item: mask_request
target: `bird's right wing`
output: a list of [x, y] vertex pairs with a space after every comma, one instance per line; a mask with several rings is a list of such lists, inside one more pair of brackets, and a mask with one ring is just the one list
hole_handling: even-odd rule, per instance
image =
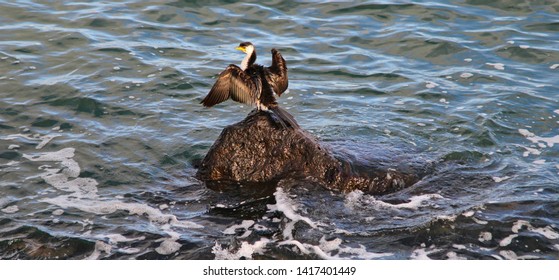
[[288, 83], [287, 66], [285, 61], [280, 52], [275, 49], [271, 49], [272, 57], [272, 66], [268, 67], [267, 78], [268, 82], [273, 88], [275, 93], [279, 96], [288, 88]]
[[222, 72], [206, 97], [200, 102], [206, 107], [210, 107], [220, 103], [230, 98], [238, 102], [249, 104], [253, 104], [255, 93], [257, 89], [256, 85], [250, 76], [237, 66], [232, 64], [231, 64]]

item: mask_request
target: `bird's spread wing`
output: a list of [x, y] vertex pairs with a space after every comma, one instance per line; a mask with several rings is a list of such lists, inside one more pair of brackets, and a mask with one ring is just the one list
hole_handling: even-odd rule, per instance
[[222, 72], [206, 97], [200, 102], [206, 107], [210, 107], [222, 102], [230, 98], [235, 101], [248, 104], [254, 104], [257, 90], [257, 87], [252, 78], [252, 77], [239, 68], [238, 66], [231, 64]]
[[266, 69], [268, 69], [267, 73], [266, 78], [268, 82], [273, 88], [275, 93], [279, 96], [288, 88], [288, 83], [287, 68], [286, 63], [279, 51], [273, 49], [271, 50], [272, 56], [272, 65]]

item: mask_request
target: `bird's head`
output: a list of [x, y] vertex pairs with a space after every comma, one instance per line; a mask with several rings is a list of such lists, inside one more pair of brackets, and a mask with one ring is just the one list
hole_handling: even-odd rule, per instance
[[250, 42], [242, 42], [236, 49], [248, 54], [252, 53], [254, 51], [254, 47], [252, 43]]

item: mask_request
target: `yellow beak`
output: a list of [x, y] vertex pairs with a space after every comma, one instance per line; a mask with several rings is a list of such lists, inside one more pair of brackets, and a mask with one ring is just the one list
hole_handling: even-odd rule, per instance
[[239, 50], [246, 53], [246, 51], [245, 47], [239, 46], [235, 48], [237, 49], [235, 50]]

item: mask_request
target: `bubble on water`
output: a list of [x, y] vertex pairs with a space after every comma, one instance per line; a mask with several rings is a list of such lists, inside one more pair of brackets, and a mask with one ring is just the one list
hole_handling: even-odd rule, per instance
[[502, 63], [487, 63], [485, 64], [493, 67], [498, 70], [503, 70], [505, 69], [505, 65]]
[[436, 87], [440, 85], [436, 83], [431, 81], [427, 81], [425, 85], [425, 87], [431, 89]]

